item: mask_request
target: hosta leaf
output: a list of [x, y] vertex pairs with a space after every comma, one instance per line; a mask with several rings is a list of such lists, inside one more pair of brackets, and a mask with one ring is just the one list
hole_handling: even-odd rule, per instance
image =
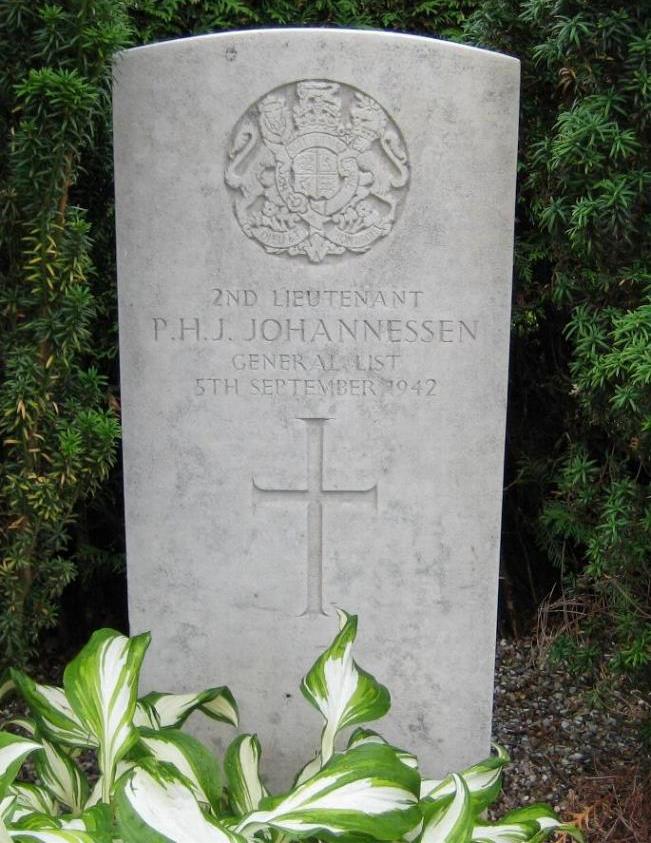
[[130, 843], [203, 843], [241, 843], [241, 838], [203, 813], [192, 792], [190, 785], [169, 764], [161, 764], [148, 760], [137, 766], [120, 778], [116, 786], [115, 803], [118, 831], [122, 838]]
[[112, 838], [111, 831], [112, 822], [109, 808], [108, 814], [100, 821], [98, 817], [85, 816], [69, 820], [63, 818], [57, 819], [41, 814], [32, 814], [24, 817], [10, 830], [11, 838], [18, 841], [43, 841], [43, 843], [111, 843]]
[[89, 809], [85, 811], [78, 817], [62, 817], [60, 821], [60, 826], [64, 829], [85, 831], [91, 833], [96, 841], [105, 839], [110, 840], [113, 829], [113, 822], [111, 809], [108, 805], [102, 804]]
[[538, 834], [533, 837], [531, 843], [541, 843], [557, 834], [562, 834], [575, 840], [579, 843], [585, 843], [585, 837], [579, 828], [569, 823], [560, 823], [553, 825], [545, 825]]
[[559, 822], [557, 815], [549, 805], [537, 803], [509, 811], [502, 819], [501, 822], [536, 822], [545, 826], [550, 824]]
[[36, 812], [32, 811], [23, 815], [18, 819], [14, 818], [13, 825], [15, 829], [26, 830], [57, 829], [60, 828], [59, 819], [41, 812]]
[[311, 778], [322, 768], [321, 752], [317, 752], [314, 758], [307, 762], [303, 768], [298, 773], [294, 782], [294, 788]]
[[360, 727], [353, 731], [348, 740], [348, 748], [352, 748], [354, 746], [372, 743], [385, 744], [389, 743], [378, 733], [372, 730]]
[[177, 728], [182, 726], [193, 711], [199, 710], [211, 718], [237, 726], [239, 722], [238, 708], [235, 699], [226, 686], [204, 690], [198, 693], [178, 694], [152, 693], [139, 700], [134, 721], [135, 725], [154, 729], [170, 727]]
[[0, 732], [0, 799], [4, 798], [10, 786], [13, 782], [27, 756], [33, 752], [41, 750], [41, 745], [35, 741], [5, 732]]
[[[496, 755], [463, 770], [459, 774], [463, 779], [469, 791], [474, 815], [476, 816], [495, 801], [501, 790], [502, 776], [502, 770], [509, 761], [509, 756], [503, 748], [495, 744]], [[423, 780], [421, 784], [421, 799], [428, 803], [449, 803], [453, 798], [456, 791], [453, 779], [451, 775], [441, 780]]]
[[66, 668], [64, 674], [64, 685], [67, 697], [79, 719], [99, 743], [98, 759], [101, 772], [105, 780], [103, 798], [107, 802], [117, 764], [138, 738], [138, 733], [132, 723], [136, 705], [137, 684], [142, 661], [150, 640], [149, 634], [139, 635], [130, 639], [113, 630], [103, 629], [94, 633], [88, 643], [77, 656]]
[[570, 824], [564, 823], [560, 823], [554, 826], [549, 826], [543, 829], [531, 838], [530, 843], [543, 843], [558, 834], [562, 834], [566, 837], [570, 837], [578, 843], [585, 843], [585, 838], [581, 830]]
[[11, 794], [0, 799], [0, 822], [7, 824], [10, 818], [12, 817], [17, 806], [17, 800], [16, 796]]
[[[365, 744], [389, 744], [379, 733], [363, 728], [357, 728], [351, 735], [348, 742], [348, 748]], [[408, 766], [417, 769], [418, 767], [418, 760], [416, 756], [404, 750], [401, 750], [394, 747], [397, 755], [402, 762]]]
[[87, 728], [83, 726], [70, 704], [63, 690], [57, 687], [38, 684], [25, 674], [12, 669], [12, 676], [18, 689], [30, 708], [31, 713], [43, 733], [52, 740], [72, 746], [87, 747], [97, 747], [97, 742], [90, 734]]
[[[574, 839], [583, 843], [584, 839], [582, 832], [574, 826], [560, 821], [551, 806], [543, 804], [535, 804], [514, 810], [505, 815], [495, 827], [502, 827], [511, 824], [533, 826], [533, 835], [524, 839], [533, 843], [538, 843], [547, 839], [554, 834], [561, 832]], [[509, 840], [508, 836], [497, 840]], [[494, 840], [493, 836], [487, 839]]]
[[532, 840], [539, 829], [536, 823], [512, 823], [501, 822], [493, 824], [483, 823], [475, 825], [472, 834], [472, 843], [527, 843]]
[[463, 779], [458, 774], [453, 774], [452, 778], [455, 789], [454, 797], [449, 804], [441, 804], [425, 821], [421, 838], [421, 843], [470, 843], [473, 826], [473, 815], [469, 791]]
[[219, 766], [217, 760], [197, 739], [178, 730], [170, 729], [159, 731], [141, 729], [140, 745], [153, 757], [158, 761], [170, 763], [182, 774], [190, 785], [195, 798], [211, 808], [215, 813], [219, 812], [219, 806], [221, 791], [221, 780]]
[[[86, 810], [97, 806], [101, 803], [104, 786], [104, 778], [100, 774], [86, 802], [85, 807]], [[117, 763], [114, 779], [116, 780], [127, 771], [133, 768], [136, 762], [131, 760], [123, 760]]]
[[239, 725], [239, 713], [237, 704], [235, 699], [227, 687], [223, 686], [219, 688], [204, 692], [204, 699], [199, 706], [199, 710], [210, 718], [227, 723], [236, 727]]
[[10, 694], [15, 688], [15, 683], [9, 670], [7, 669], [0, 672], [0, 701]]
[[157, 730], [161, 728], [160, 720], [154, 706], [149, 704], [144, 698], [137, 701], [133, 719], [133, 725], [139, 728], [147, 728]]
[[250, 838], [259, 830], [269, 826], [297, 837], [313, 836], [322, 839], [335, 839], [341, 837], [372, 838], [376, 840], [395, 841], [410, 831], [420, 822], [420, 813], [417, 802], [419, 775], [403, 764], [391, 747], [382, 745], [364, 745], [335, 756], [314, 776], [283, 797], [264, 800], [260, 808], [242, 819], [235, 829]]
[[104, 843], [104, 839], [108, 842], [107, 838], [94, 836], [82, 831], [58, 829], [36, 829], [32, 830], [13, 830], [9, 832], [12, 840], [16, 841], [16, 843], [33, 843], [38, 840], [41, 843]]
[[340, 621], [340, 631], [328, 649], [319, 657], [302, 682], [301, 689], [304, 695], [321, 713], [325, 721], [321, 742], [321, 753], [324, 764], [333, 755], [335, 738], [338, 732], [347, 726], [377, 719], [383, 716], [390, 708], [390, 696], [388, 690], [370, 675], [358, 667], [352, 657], [352, 647], [357, 631], [357, 617], [338, 610]]
[[67, 807], [75, 814], [81, 813], [88, 798], [89, 792], [89, 785], [86, 777], [71, 758], [51, 743], [44, 739], [42, 743], [43, 750], [36, 759], [36, 769], [42, 783], [57, 800]]
[[259, 807], [261, 800], [269, 794], [261, 781], [259, 769], [261, 752], [260, 744], [256, 735], [243, 735], [236, 738], [230, 745], [226, 753], [224, 761], [224, 769], [227, 781], [230, 804], [233, 812], [239, 816], [255, 810]]
[[407, 833], [403, 836], [403, 840], [407, 843], [412, 843], [420, 838], [424, 824], [424, 820], [421, 819], [418, 824], [411, 831]]
[[10, 789], [10, 793], [16, 795], [17, 805], [29, 812], [39, 812], [54, 817], [58, 814], [58, 808], [55, 801], [50, 793], [43, 787], [27, 782], [15, 782]]
[[18, 715], [6, 722], [5, 727], [9, 727], [20, 728], [32, 737], [36, 735], [37, 728], [35, 721], [25, 716]]

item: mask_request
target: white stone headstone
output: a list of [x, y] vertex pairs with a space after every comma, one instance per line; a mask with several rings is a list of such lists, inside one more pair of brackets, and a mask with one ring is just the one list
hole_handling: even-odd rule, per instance
[[[519, 66], [511, 57], [419, 37], [363, 31], [278, 30], [227, 33], [148, 46], [121, 53], [116, 65], [115, 122], [120, 332], [131, 632], [154, 632], [144, 677], [148, 688], [179, 692], [227, 683], [240, 703], [243, 730], [259, 733], [272, 785], [286, 785], [319, 743], [320, 717], [299, 695], [300, 678], [338, 629], [334, 605], [360, 615], [357, 660], [392, 690], [392, 712], [375, 726], [393, 742], [419, 754], [426, 773], [439, 776], [488, 753], [491, 719], [509, 331]], [[220, 751], [231, 737], [228, 728], [195, 719], [195, 728]]]

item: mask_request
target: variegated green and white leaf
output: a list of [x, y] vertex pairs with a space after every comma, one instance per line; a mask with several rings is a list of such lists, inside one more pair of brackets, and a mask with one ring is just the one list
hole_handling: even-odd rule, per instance
[[239, 712], [237, 703], [231, 692], [225, 685], [221, 687], [204, 692], [204, 698], [199, 706], [199, 710], [207, 716], [218, 721], [227, 723], [235, 727], [239, 726]]
[[421, 819], [418, 824], [410, 831], [403, 835], [403, 840], [407, 843], [412, 843], [420, 838], [423, 828], [424, 824], [424, 820]]
[[231, 743], [226, 753], [224, 761], [224, 769], [228, 786], [229, 798], [232, 811], [238, 816], [254, 811], [259, 807], [260, 803], [268, 794], [260, 778], [260, 767], [261, 747], [256, 735], [241, 735]]
[[566, 823], [560, 823], [554, 827], [550, 826], [542, 829], [535, 835], [531, 839], [530, 843], [544, 843], [559, 834], [563, 834], [566, 837], [570, 837], [578, 843], [585, 843], [585, 838], [580, 829], [573, 825]]
[[15, 795], [9, 794], [0, 800], [0, 823], [8, 824], [16, 809], [17, 805], [17, 799]]
[[18, 806], [25, 810], [21, 813], [30, 812], [41, 813], [55, 818], [59, 812], [57, 804], [49, 791], [42, 787], [32, 783], [24, 782], [15, 782], [10, 789], [10, 793], [14, 794], [16, 798]]
[[31, 737], [35, 737], [37, 729], [36, 724], [33, 720], [25, 716], [17, 715], [5, 723], [5, 727], [12, 727], [21, 729]]
[[[353, 731], [348, 742], [348, 749], [365, 744], [389, 744], [381, 735], [376, 732], [361, 727]], [[300, 771], [295, 780], [294, 786], [300, 784], [318, 772], [322, 765], [320, 752], [317, 752], [314, 758], [309, 761]], [[408, 766], [417, 769], [418, 767], [418, 760], [416, 756], [406, 751], [394, 748], [400, 760]]]
[[148, 760], [135, 767], [119, 780], [116, 786], [115, 803], [118, 830], [122, 838], [130, 843], [219, 843], [242, 843], [242, 838], [203, 813], [193, 794], [189, 784], [171, 765], [158, 763]]
[[60, 828], [60, 822], [58, 817], [54, 817], [38, 812], [32, 811], [21, 816], [19, 820], [13, 819], [12, 828], [23, 830], [35, 830], [56, 829]]
[[[102, 795], [104, 787], [104, 783], [103, 776], [100, 775], [94, 785], [90, 795], [87, 800], [85, 806], [85, 810], [98, 806], [102, 801]], [[116, 780], [126, 772], [134, 767], [136, 762], [132, 760], [123, 760], [117, 763], [114, 779]]]
[[139, 700], [134, 719], [134, 725], [154, 729], [171, 727], [180, 729], [192, 712], [199, 710], [211, 718], [237, 726], [239, 722], [238, 708], [235, 699], [226, 686], [204, 690], [198, 693], [178, 694], [152, 693]]
[[[365, 744], [374, 743], [389, 744], [381, 735], [374, 731], [360, 727], [353, 732], [350, 737], [348, 743], [348, 748]], [[416, 756], [406, 751], [394, 747], [398, 756], [403, 763], [417, 770], [418, 766], [418, 760]]]
[[0, 701], [3, 699], [15, 690], [15, 683], [9, 670], [7, 669], [0, 672]]
[[133, 726], [140, 728], [145, 728], [157, 730], [161, 728], [160, 720], [154, 706], [150, 704], [143, 698], [137, 701], [133, 719]]
[[13, 669], [12, 676], [18, 689], [30, 708], [31, 713], [43, 733], [52, 740], [72, 746], [81, 747], [97, 747], [97, 742], [82, 724], [71, 706], [63, 690], [59, 687], [38, 684], [25, 674]]
[[454, 773], [452, 777], [455, 790], [452, 801], [447, 804], [441, 804], [432, 808], [432, 812], [426, 817], [421, 838], [421, 843], [470, 843], [473, 826], [473, 815], [469, 790], [461, 776]]
[[94, 633], [90, 640], [74, 660], [68, 664], [64, 673], [64, 686], [67, 697], [77, 716], [99, 744], [98, 761], [104, 781], [103, 800], [108, 803], [117, 763], [121, 760], [138, 738], [138, 733], [132, 723], [136, 705], [137, 686], [142, 661], [150, 640], [149, 634], [138, 635], [130, 639], [113, 630], [103, 629]]
[[328, 649], [319, 657], [302, 682], [301, 689], [304, 695], [321, 713], [325, 721], [321, 739], [321, 754], [323, 763], [327, 763], [334, 751], [334, 743], [337, 733], [345, 727], [377, 719], [383, 716], [390, 709], [390, 696], [388, 690], [370, 675], [357, 666], [352, 657], [352, 648], [357, 632], [357, 617], [338, 610], [340, 621], [340, 631]]
[[43, 829], [21, 830], [16, 829], [9, 832], [11, 839], [19, 843], [34, 843], [35, 840], [39, 843], [103, 843], [105, 838], [99, 838], [82, 831], [67, 830], [61, 829]]
[[542, 843], [557, 834], [562, 833], [580, 843], [584, 843], [584, 836], [580, 830], [570, 824], [562, 823], [557, 819], [544, 819], [539, 822], [534, 821], [510, 822], [503, 821], [493, 824], [487, 824], [479, 823], [473, 828], [472, 843]]
[[42, 784], [58, 801], [67, 807], [75, 814], [80, 814], [83, 810], [89, 795], [89, 785], [85, 775], [68, 755], [60, 750], [53, 744], [44, 739], [42, 742], [43, 750], [36, 759], [36, 769]]
[[[479, 814], [495, 800], [501, 791], [502, 775], [503, 768], [510, 760], [507, 752], [500, 746], [493, 744], [497, 754], [459, 772], [469, 790], [474, 816]], [[421, 800], [430, 803], [449, 803], [455, 795], [455, 787], [451, 774], [442, 780], [423, 780], [421, 784]]]
[[0, 732], [0, 799], [4, 797], [19, 771], [25, 759], [33, 752], [41, 750], [41, 745], [35, 741], [6, 732]]
[[553, 824], [557, 824], [560, 822], [554, 810], [548, 805], [540, 803], [537, 803], [516, 809], [509, 812], [502, 818], [501, 822], [533, 822], [538, 823], [541, 828]]
[[[104, 788], [104, 781], [102, 776], [100, 774], [93, 787], [86, 803], [85, 808], [88, 809], [102, 803], [102, 795]], [[115, 780], [119, 779], [119, 763], [116, 769]]]
[[322, 766], [321, 753], [317, 752], [314, 758], [307, 762], [297, 775], [294, 784], [294, 788], [316, 775]]
[[380, 745], [364, 745], [335, 756], [314, 776], [283, 797], [263, 800], [260, 809], [244, 817], [235, 828], [250, 839], [259, 830], [269, 826], [297, 837], [313, 836], [322, 839], [336, 839], [340, 837], [363, 837], [389, 841], [399, 839], [416, 827], [420, 820], [417, 796], [419, 784], [419, 775], [403, 764], [391, 747]]
[[70, 820], [61, 819], [60, 823], [60, 827], [67, 830], [87, 831], [84, 821], [79, 818], [74, 818]]
[[502, 822], [494, 824], [486, 824], [480, 823], [474, 826], [471, 839], [473, 843], [528, 843], [539, 830], [536, 823], [509, 823]]
[[585, 838], [581, 830], [577, 827], [570, 823], [554, 822], [544, 820], [540, 820], [539, 825], [541, 829], [537, 836], [532, 839], [532, 843], [540, 843], [545, 840], [549, 839], [553, 835], [561, 833], [581, 843], [585, 843]]
[[562, 832], [568, 836], [583, 843], [584, 838], [582, 832], [573, 825], [561, 822], [553, 810], [549, 805], [539, 803], [516, 809], [506, 814], [499, 823], [495, 824], [496, 827], [512, 825], [520, 825], [533, 826], [533, 832], [531, 838], [525, 838], [533, 843], [546, 840], [555, 833]]
[[157, 761], [171, 763], [187, 780], [197, 801], [211, 808], [214, 813], [218, 813], [221, 793], [221, 780], [219, 766], [215, 757], [195, 738], [178, 730], [172, 729], [157, 731], [141, 729], [140, 745]]
[[385, 738], [378, 733], [372, 730], [363, 727], [359, 727], [352, 732], [348, 741], [348, 748], [351, 748], [355, 746], [371, 743], [388, 744]]
[[[7, 819], [6, 823], [7, 827], [19, 827], [22, 820], [26, 817], [33, 813], [31, 810], [19, 805], [15, 803], [11, 812], [11, 817]], [[0, 835], [0, 843], [2, 843], [2, 838]]]
[[112, 810], [109, 805], [101, 804], [85, 811], [78, 817], [65, 816], [61, 818], [59, 824], [62, 829], [84, 831], [92, 834], [94, 839], [111, 839], [113, 828]]
[[111, 843], [113, 826], [110, 806], [101, 805], [76, 817], [68, 815], [57, 818], [41, 813], [32, 813], [21, 818], [11, 830], [17, 835], [30, 834], [34, 832], [67, 832], [67, 835], [57, 837], [52, 839], [63, 840], [91, 840], [95, 843]]

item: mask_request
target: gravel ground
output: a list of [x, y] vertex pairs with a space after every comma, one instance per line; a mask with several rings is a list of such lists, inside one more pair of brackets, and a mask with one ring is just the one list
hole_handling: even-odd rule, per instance
[[537, 651], [530, 640], [513, 641], [501, 639], [497, 647], [493, 739], [507, 749], [512, 759], [504, 778], [504, 794], [498, 806], [499, 812], [532, 802], [547, 802], [564, 815], [577, 808], [576, 793], [588, 779], [625, 773], [643, 761], [639, 730], [642, 718], [650, 712], [649, 701], [636, 692], [616, 692], [603, 709], [589, 706], [589, 686], [560, 667], [537, 665]]

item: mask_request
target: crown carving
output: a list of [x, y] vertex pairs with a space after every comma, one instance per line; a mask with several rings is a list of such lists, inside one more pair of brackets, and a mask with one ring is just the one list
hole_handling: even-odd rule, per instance
[[338, 84], [324, 81], [311, 80], [297, 84], [298, 103], [293, 107], [293, 118], [298, 134], [303, 134], [314, 131], [338, 132], [342, 122], [341, 113], [342, 107]]

